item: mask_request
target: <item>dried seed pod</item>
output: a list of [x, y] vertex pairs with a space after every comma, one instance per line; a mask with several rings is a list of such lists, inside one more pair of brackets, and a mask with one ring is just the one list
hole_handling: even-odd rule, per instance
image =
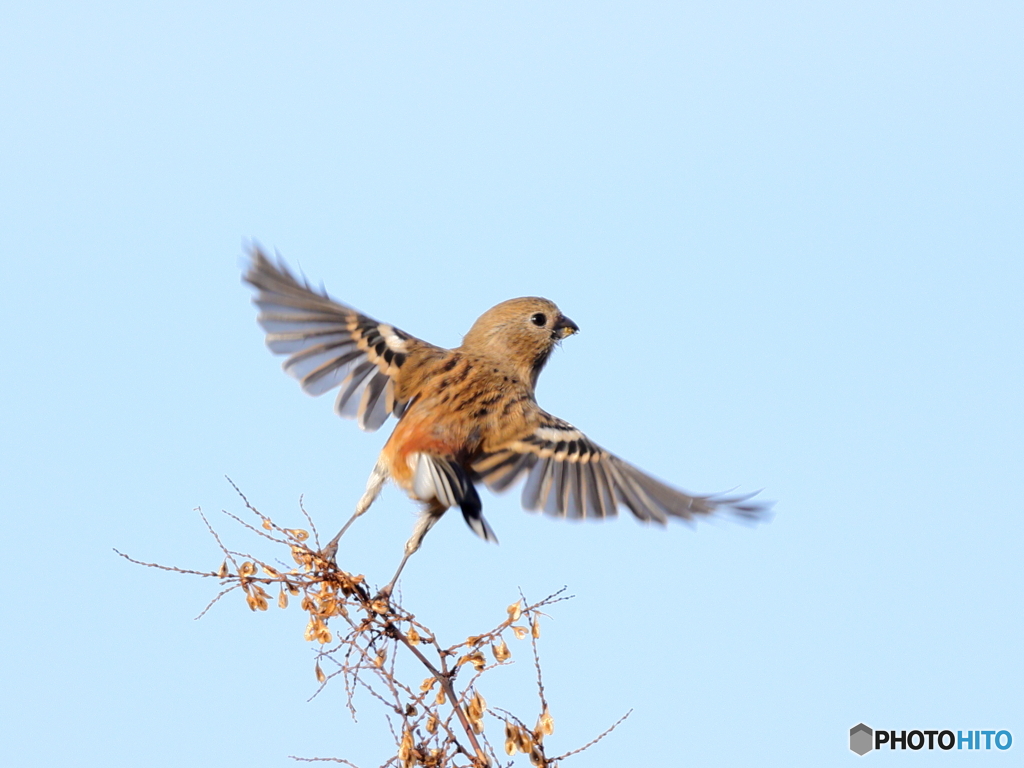
[[461, 657], [457, 663], [457, 666], [467, 663], [471, 663], [478, 672], [483, 670], [486, 664], [486, 660], [481, 651], [474, 651]]
[[554, 731], [554, 721], [546, 705], [538, 720], [536, 730], [538, 734], [545, 735], [551, 735]]
[[256, 567], [253, 563], [249, 561], [245, 561], [239, 568], [239, 575], [242, 577], [249, 577], [255, 575], [256, 571]]
[[331, 601], [335, 598], [334, 592], [328, 589], [323, 585], [321, 585], [320, 589], [312, 595], [317, 599], [318, 603], [322, 605], [326, 601]]
[[320, 597], [319, 613], [324, 616], [328, 617], [334, 615], [337, 611], [337, 604], [334, 596], [323, 598], [325, 597]]
[[262, 527], [266, 530], [271, 530], [273, 526], [271, 520], [268, 518], [263, 518]]
[[441, 705], [445, 704], [446, 698], [444, 689], [442, 686], [439, 690], [435, 698], [435, 702], [437, 705]]
[[492, 644], [492, 652], [497, 662], [502, 663], [508, 661], [511, 656], [511, 654], [505, 641], [502, 639]]
[[475, 691], [473, 696], [464, 708], [467, 718], [476, 734], [481, 734], [483, 731], [483, 716], [486, 710], [486, 702], [479, 691]]
[[514, 756], [518, 749], [515, 734], [515, 727], [509, 722], [505, 720], [505, 750], [507, 755]]
[[507, 612], [511, 621], [518, 621], [522, 613], [522, 600], [520, 600], [515, 603], [507, 607]]
[[278, 604], [279, 608], [283, 609], [287, 608], [288, 604], [288, 594], [283, 587], [279, 594], [278, 600]]
[[540, 632], [539, 617], [533, 616], [531, 623], [531, 634], [534, 639], [538, 639], [540, 636]]
[[436, 678], [428, 677], [423, 682], [420, 687], [421, 692], [426, 692], [430, 690], [436, 682]]
[[432, 714], [428, 716], [425, 727], [427, 731], [431, 734], [436, 733], [438, 726], [438, 719]]
[[474, 732], [479, 735], [483, 732], [482, 714], [477, 712], [471, 704], [464, 707], [464, 711], [471, 726]]
[[265, 574], [273, 578], [277, 578], [281, 575], [274, 568], [263, 563], [262, 568]]
[[302, 529], [285, 529], [285, 533], [300, 542], [306, 541], [309, 537], [309, 533]]
[[524, 639], [528, 631], [526, 627], [520, 626], [513, 626], [512, 629], [517, 639]]
[[481, 718], [486, 707], [486, 702], [477, 690], [466, 706], [466, 712], [470, 719], [479, 719]]
[[515, 725], [515, 732], [514, 736], [516, 740], [519, 751], [528, 754], [534, 749], [534, 740], [532, 734], [524, 728]]
[[312, 617], [308, 623], [304, 635], [304, 639], [311, 642], [319, 637], [324, 627], [322, 621], [316, 617]]
[[407, 640], [413, 645], [418, 645], [420, 641], [420, 637], [414, 626], [410, 626], [410, 627], [406, 635]]
[[412, 734], [410, 730], [405, 730], [399, 747], [398, 758], [404, 768], [411, 768], [415, 763], [417, 755], [414, 745]]
[[218, 570], [217, 574], [219, 578], [226, 578], [229, 572], [228, 567], [227, 561], [225, 559]]
[[315, 670], [316, 678], [319, 683], [323, 684], [326, 680], [326, 676], [318, 662], [317, 662], [315, 666]]

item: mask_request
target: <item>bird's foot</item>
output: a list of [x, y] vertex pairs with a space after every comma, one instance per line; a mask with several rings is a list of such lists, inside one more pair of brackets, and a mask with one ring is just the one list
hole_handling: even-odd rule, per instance
[[340, 539], [346, 530], [344, 528], [334, 537], [320, 550], [319, 554], [328, 562], [336, 566], [336, 556]]
[[375, 613], [380, 614], [389, 613], [392, 609], [391, 596], [395, 585], [391, 583], [380, 589], [370, 602], [370, 607]]
[[318, 554], [329, 564], [336, 566], [336, 556], [338, 548], [338, 543], [337, 538], [331, 541], [320, 550]]

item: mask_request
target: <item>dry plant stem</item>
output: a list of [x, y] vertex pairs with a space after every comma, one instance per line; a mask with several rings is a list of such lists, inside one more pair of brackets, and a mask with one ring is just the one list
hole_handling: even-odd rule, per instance
[[583, 746], [555, 757], [549, 759], [549, 763], [556, 763], [573, 755], [580, 753], [596, 744], [608, 735], [613, 731], [632, 714], [632, 708], [621, 717], [621, 718], [599, 735]]
[[[244, 493], [237, 486], [230, 477], [225, 475], [225, 478], [235, 491], [249, 510], [263, 521], [269, 523], [277, 530], [282, 530], [274, 526], [270, 519], [251, 504]], [[315, 542], [319, 548], [319, 540], [317, 528], [311, 517], [305, 509], [303, 505], [303, 497], [300, 496], [299, 505], [301, 511], [308, 523], [313, 533]], [[264, 535], [262, 532], [247, 525], [238, 518], [230, 513], [224, 512], [226, 514], [257, 533]], [[211, 532], [220, 542], [216, 534], [211, 527]], [[271, 537], [266, 537], [275, 540]]]
[[386, 625], [394, 638], [398, 639], [431, 673], [441, 686], [452, 705], [475, 753], [472, 757], [483, 759], [484, 753], [468, 720], [462, 707], [458, 706], [459, 699], [451, 682], [451, 672], [446, 668], [445, 655], [438, 646], [442, 669], [439, 671], [416, 646], [411, 643], [393, 624], [390, 620], [386, 620]]
[[[230, 591], [241, 590], [251, 610], [263, 612], [274, 599], [267, 591], [278, 586], [277, 606], [287, 608], [290, 596], [301, 600], [302, 609], [308, 616], [305, 639], [320, 643], [315, 669], [319, 684], [315, 698], [332, 678], [342, 675], [349, 710], [355, 720], [354, 695], [363, 689], [393, 713], [385, 715], [398, 752], [381, 766], [448, 768], [458, 765], [479, 767], [505, 762], [495, 752], [492, 732], [484, 724], [486, 714], [504, 724], [507, 754], [528, 754], [535, 767], [550, 766], [597, 743], [622, 722], [628, 714], [587, 745], [552, 759], [544, 756], [543, 739], [554, 729], [544, 687], [537, 641], [542, 608], [568, 598], [564, 588], [532, 605], [523, 597], [506, 609], [509, 617], [490, 630], [445, 648], [434, 633], [388, 596], [374, 595], [364, 577], [340, 570], [330, 553], [320, 549], [310, 515], [301, 509], [314, 536], [301, 529], [282, 528], [256, 509], [232, 482], [248, 511], [259, 519], [254, 525], [225, 510], [225, 515], [262, 539], [286, 548], [290, 555], [289, 563], [278, 560], [272, 564], [250, 554], [229, 549], [200, 509], [203, 521], [224, 556], [224, 563], [213, 573], [143, 562], [117, 551], [118, 555], [138, 565], [220, 580], [223, 589], [210, 601], [201, 616]], [[512, 654], [505, 640], [509, 633], [521, 641], [529, 631], [541, 713], [533, 730], [520, 718], [500, 708], [488, 709], [477, 684], [481, 675], [507, 663]], [[409, 685], [400, 678], [402, 647], [430, 674], [420, 685]], [[354, 766], [344, 758], [293, 758], [305, 762], [322, 761]], [[455, 685], [455, 679], [467, 663], [475, 669]], [[321, 669], [328, 660], [337, 670]], [[496, 663], [486, 663], [492, 653]]]
[[[343, 764], [351, 767], [352, 768], [359, 768], [355, 764], [347, 760], [340, 758], [328, 758], [318, 757], [312, 758], [290, 755], [289, 758], [301, 762], [334, 762]], [[385, 766], [389, 764], [386, 762]]]

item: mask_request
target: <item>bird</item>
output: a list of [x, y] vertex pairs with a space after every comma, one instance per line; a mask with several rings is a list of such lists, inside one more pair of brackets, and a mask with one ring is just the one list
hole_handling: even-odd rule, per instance
[[523, 480], [522, 507], [565, 518], [610, 518], [623, 506], [641, 521], [664, 525], [670, 517], [688, 521], [722, 511], [749, 520], [765, 520], [772, 505], [747, 495], [691, 495], [660, 481], [597, 444], [572, 424], [543, 410], [534, 396], [538, 378], [556, 346], [580, 328], [547, 298], [523, 297], [503, 301], [480, 315], [456, 349], [438, 347], [359, 311], [295, 276], [281, 258], [271, 259], [255, 244], [242, 279], [256, 290], [252, 298], [270, 352], [287, 356], [282, 366], [309, 395], [318, 396], [337, 388], [334, 410], [339, 416], [355, 419], [361, 430], [376, 431], [393, 415], [398, 421], [379, 456], [353, 514], [323, 551], [333, 556], [344, 533], [373, 503], [389, 479], [423, 506], [396, 573], [380, 594], [389, 597], [410, 557], [419, 549], [427, 533], [449, 508], [459, 507], [468, 526], [483, 540], [498, 541], [485, 517], [477, 483], [499, 492]]

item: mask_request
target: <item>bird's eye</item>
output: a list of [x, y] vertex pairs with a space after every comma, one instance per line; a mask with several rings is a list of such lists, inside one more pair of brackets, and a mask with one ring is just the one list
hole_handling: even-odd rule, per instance
[[539, 312], [531, 315], [531, 320], [533, 324], [539, 327], [545, 326], [547, 322], [547, 318], [545, 314]]

